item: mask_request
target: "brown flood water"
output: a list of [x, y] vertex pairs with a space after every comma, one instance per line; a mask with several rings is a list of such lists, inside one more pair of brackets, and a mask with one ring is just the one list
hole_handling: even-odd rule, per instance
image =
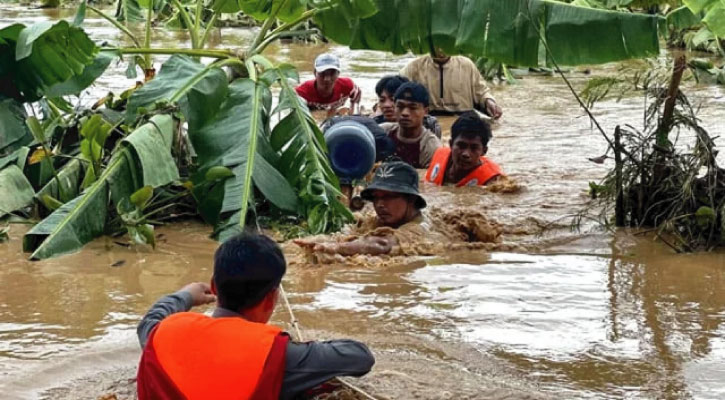
[[[389, 399], [445, 399], [460, 398], [725, 399], [725, 252], [676, 256], [662, 244], [624, 230], [612, 235], [587, 224], [581, 232], [568, 230], [569, 218], [586, 203], [587, 182], [602, 178], [610, 164], [598, 165], [585, 160], [603, 153], [606, 144], [590, 127], [560, 79], [549, 77], [526, 77], [516, 85], [493, 88], [505, 115], [495, 130], [489, 153], [522, 188], [518, 193], [492, 193], [480, 188], [422, 188], [432, 210], [480, 211], [504, 226], [504, 240], [529, 246], [529, 253], [459, 251], [434, 257], [409, 258], [382, 265], [304, 265], [293, 246], [285, 246], [291, 266], [284, 284], [307, 338], [351, 337], [368, 342], [378, 360], [373, 372], [356, 383], [377, 396]], [[29, 262], [20, 249], [24, 226], [13, 226], [8, 243], [0, 244], [0, 388], [1, 398], [94, 398], [107, 393], [132, 398], [134, 369], [139, 353], [134, 327], [153, 301], [193, 280], [209, 280], [212, 254], [217, 244], [208, 238], [209, 228], [192, 222], [160, 227], [157, 250], [123, 247], [108, 239], [97, 240], [76, 254], [40, 262]], [[270, 48], [270, 58], [296, 63], [307, 80], [314, 55], [329, 49], [343, 58], [345, 72], [363, 88], [363, 105], [374, 104], [374, 84], [382, 75], [398, 71], [411, 58], [335, 47], [294, 45]], [[688, 84], [687, 95], [702, 107], [701, 118], [714, 137], [724, 135], [725, 99], [723, 89]], [[619, 102], [602, 102], [594, 111], [608, 132], [618, 123], [640, 124], [643, 100], [629, 97]], [[125, 65], [118, 65], [82, 101], [88, 103], [109, 90], [119, 91], [134, 84], [123, 75]], [[0, 25], [57, 18], [57, 14], [2, 5]], [[121, 36], [98, 18], [87, 18], [87, 29], [96, 40], [117, 43]], [[223, 30], [223, 46], [242, 46], [252, 34], [249, 30]], [[157, 29], [157, 41], [165, 46], [187, 46], [182, 36]], [[272, 321], [289, 329], [287, 312], [280, 306]], [[615, 72], [616, 65], [594, 68], [593, 76]], [[580, 87], [588, 77], [573, 72], [573, 82]], [[554, 222], [556, 228], [538, 236], [540, 226]]]

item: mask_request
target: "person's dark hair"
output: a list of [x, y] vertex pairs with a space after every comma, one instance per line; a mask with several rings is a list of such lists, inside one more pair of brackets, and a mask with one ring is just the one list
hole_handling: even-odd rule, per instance
[[397, 89], [394, 95], [394, 100], [403, 100], [421, 103], [426, 107], [430, 106], [429, 105], [429, 95], [428, 91], [424, 86], [419, 83], [410, 81], [403, 84]]
[[486, 147], [492, 135], [490, 125], [484, 120], [474, 111], [469, 111], [460, 115], [453, 124], [451, 128], [451, 134], [450, 145], [452, 146], [457, 137], [462, 135], [469, 138], [479, 137], [483, 146]]
[[283, 254], [278, 245], [268, 237], [253, 233], [243, 233], [227, 240], [216, 251], [214, 257], [214, 272], [213, 279], [216, 287], [219, 306], [232, 311], [244, 310], [256, 305], [270, 292], [278, 287], [286, 270], [286, 262]]
[[410, 81], [408, 78], [398, 75], [390, 75], [382, 78], [378, 81], [375, 87], [375, 91], [377, 96], [381, 96], [384, 90], [392, 97], [400, 86], [405, 83]]

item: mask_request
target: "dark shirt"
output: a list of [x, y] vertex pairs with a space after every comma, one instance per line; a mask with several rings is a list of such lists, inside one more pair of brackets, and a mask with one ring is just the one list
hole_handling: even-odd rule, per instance
[[[351, 340], [333, 340], [321, 342], [288, 342], [286, 353], [284, 377], [280, 395], [281, 399], [291, 399], [305, 391], [338, 376], [361, 376], [369, 372], [374, 363], [374, 356], [364, 344]], [[137, 327], [137, 332], [141, 348], [145, 347], [148, 337], [156, 325], [171, 314], [190, 310], [192, 306], [191, 295], [183, 290], [159, 299], [147, 313]], [[239, 314], [222, 308], [216, 308], [213, 314], [214, 318], [231, 317], [241, 317]]]
[[395, 143], [395, 156], [399, 157], [403, 161], [411, 165], [415, 168], [424, 168], [420, 161], [420, 136], [417, 140], [403, 141], [398, 135], [398, 129], [394, 129], [389, 132], [388, 136]]

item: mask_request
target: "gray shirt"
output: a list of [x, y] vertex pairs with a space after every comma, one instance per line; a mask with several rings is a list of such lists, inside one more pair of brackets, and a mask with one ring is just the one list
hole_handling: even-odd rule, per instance
[[[288, 342], [286, 351], [284, 376], [280, 395], [281, 399], [291, 399], [305, 391], [338, 376], [361, 376], [369, 372], [375, 362], [374, 357], [367, 347], [362, 343], [351, 340], [334, 340], [321, 342]], [[192, 306], [192, 299], [190, 293], [183, 291], [166, 296], [157, 301], [146, 314], [137, 327], [138, 338], [142, 348], [146, 345], [149, 336], [155, 326], [162, 320], [172, 314], [190, 310]], [[241, 317], [239, 314], [222, 308], [217, 308], [212, 315], [216, 318], [225, 317]]]

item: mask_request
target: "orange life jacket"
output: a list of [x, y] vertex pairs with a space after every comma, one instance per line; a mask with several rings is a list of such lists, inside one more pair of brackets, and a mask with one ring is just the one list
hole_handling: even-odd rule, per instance
[[284, 371], [285, 353], [288, 338], [279, 328], [265, 324], [250, 322], [238, 317], [213, 318], [197, 313], [183, 312], [171, 315], [160, 322], [150, 336], [143, 353], [138, 372], [138, 386], [139, 400], [150, 399], [223, 399], [278, 399]]
[[[455, 184], [457, 187], [466, 186], [485, 185], [488, 181], [497, 176], [503, 175], [501, 168], [494, 162], [484, 156], [480, 156], [481, 165], [472, 171], [465, 177]], [[439, 185], [443, 185], [446, 171], [452, 150], [448, 147], [440, 147], [435, 152], [424, 179], [429, 182]]]

